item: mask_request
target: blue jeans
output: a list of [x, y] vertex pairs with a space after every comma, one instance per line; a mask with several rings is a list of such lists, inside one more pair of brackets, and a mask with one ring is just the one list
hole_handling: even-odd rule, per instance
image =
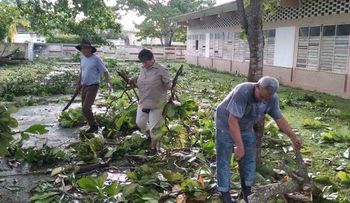
[[[230, 164], [234, 145], [233, 140], [229, 132], [224, 131], [217, 128], [216, 133], [216, 153], [217, 153], [216, 157], [218, 189], [219, 192], [226, 192], [230, 190], [231, 176], [231, 168]], [[253, 129], [241, 131], [242, 139], [244, 146], [245, 154], [242, 160], [243, 162], [244, 176], [246, 186], [251, 186], [254, 184], [256, 176], [256, 141], [255, 134]]]

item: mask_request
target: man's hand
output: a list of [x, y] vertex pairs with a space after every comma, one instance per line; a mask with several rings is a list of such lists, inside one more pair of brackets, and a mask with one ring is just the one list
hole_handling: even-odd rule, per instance
[[243, 144], [242, 146], [239, 146], [235, 147], [234, 151], [236, 159], [239, 160], [240, 160], [244, 157], [245, 151]]
[[107, 86], [109, 93], [111, 93], [113, 89], [112, 88], [111, 84], [110, 84], [108, 81]]
[[77, 85], [75, 90], [75, 94], [78, 94], [80, 91], [82, 87], [81, 85]]
[[297, 150], [299, 150], [303, 147], [303, 143], [304, 144], [302, 139], [297, 135], [293, 136], [292, 138], [290, 138], [294, 146]]

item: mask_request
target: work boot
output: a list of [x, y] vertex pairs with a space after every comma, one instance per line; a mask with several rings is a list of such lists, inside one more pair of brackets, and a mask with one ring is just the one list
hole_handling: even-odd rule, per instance
[[85, 132], [88, 133], [97, 133], [98, 131], [98, 126], [90, 126], [90, 128]]
[[231, 196], [229, 192], [221, 192], [221, 198], [223, 202], [224, 203], [236, 203], [236, 202]]
[[249, 186], [245, 186], [245, 188], [242, 188], [241, 191], [240, 197], [243, 198], [246, 203], [250, 202], [248, 200], [248, 198], [251, 193], [251, 187]]

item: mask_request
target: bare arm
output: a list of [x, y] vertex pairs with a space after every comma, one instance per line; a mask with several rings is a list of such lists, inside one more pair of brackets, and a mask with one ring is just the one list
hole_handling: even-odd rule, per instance
[[230, 114], [229, 116], [228, 123], [231, 136], [235, 144], [236, 148], [235, 153], [238, 160], [239, 160], [242, 158], [243, 158], [245, 152], [240, 130], [238, 119]]
[[110, 72], [106, 71], [104, 73], [105, 82], [107, 87], [110, 93], [112, 91], [112, 87], [110, 83], [110, 78], [109, 73]]
[[106, 84], [110, 83], [110, 78], [109, 73], [107, 70], [105, 73], [104, 71], [104, 76]]
[[75, 93], [78, 94], [81, 89], [82, 85], [81, 84], [81, 71], [79, 74], [78, 80], [76, 84], [76, 88]]
[[299, 149], [303, 146], [303, 142], [301, 138], [293, 132], [293, 131], [287, 121], [284, 117], [283, 115], [282, 117], [276, 120], [276, 122], [281, 131], [287, 135], [291, 140], [296, 148]]

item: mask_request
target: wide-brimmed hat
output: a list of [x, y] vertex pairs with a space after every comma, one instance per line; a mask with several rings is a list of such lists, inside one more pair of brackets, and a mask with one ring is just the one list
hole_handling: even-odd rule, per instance
[[96, 47], [92, 46], [90, 42], [90, 41], [83, 39], [81, 43], [79, 45], [75, 46], [76, 49], [80, 51], [81, 51], [82, 47], [91, 47], [92, 49], [92, 53], [95, 53], [97, 51]]

